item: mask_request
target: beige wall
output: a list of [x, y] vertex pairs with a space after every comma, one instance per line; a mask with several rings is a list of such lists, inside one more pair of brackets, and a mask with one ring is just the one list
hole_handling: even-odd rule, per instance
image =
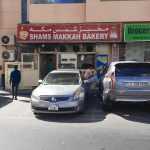
[[[21, 4], [21, 0], [0, 0], [0, 37], [2, 37], [4, 35], [14, 35], [16, 32], [18, 22], [19, 24], [21, 20], [21, 10], [20, 8]], [[0, 45], [0, 65], [2, 65], [2, 70], [0, 70], [0, 76], [2, 72], [3, 74], [4, 72], [4, 65], [2, 57], [2, 52], [9, 49], [9, 47], [5, 47]], [[13, 48], [14, 50], [14, 47]]]
[[17, 23], [20, 23], [21, 15], [21, 8], [20, 10], [21, 3], [20, 5], [21, 1], [22, 0], [0, 0], [0, 34], [4, 33], [2, 32], [7, 33], [12, 33], [16, 32], [16, 27]]
[[34, 4], [29, 4], [29, 21], [32, 23], [64, 23], [85, 22], [117, 22], [136, 21], [150, 21], [150, 0], [139, 0], [116, 1], [102, 0], [104, 1], [98, 0], [87, 0], [87, 4]]
[[87, 22], [116, 22], [135, 21], [150, 21], [150, 0], [139, 0], [121, 1], [114, 1], [102, 0], [104, 1], [96, 0], [87, 0], [87, 4], [86, 11]]
[[29, 7], [29, 21], [32, 23], [69, 23], [84, 22], [85, 18], [85, 4], [30, 4]]

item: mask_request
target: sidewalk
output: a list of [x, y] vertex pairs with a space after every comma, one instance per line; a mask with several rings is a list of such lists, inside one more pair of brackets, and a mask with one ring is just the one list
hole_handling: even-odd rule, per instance
[[[32, 89], [19, 89], [18, 91], [18, 95], [31, 95], [32, 91]], [[12, 92], [9, 90], [4, 90], [0, 89], [0, 94], [7, 94]]]
[[[19, 89], [18, 94], [18, 99], [19, 101], [23, 101], [30, 102], [30, 98], [32, 91], [31, 89], [27, 89], [25, 90]], [[1, 90], [0, 88], [0, 100], [9, 99], [13, 98], [12, 97], [10, 90]]]

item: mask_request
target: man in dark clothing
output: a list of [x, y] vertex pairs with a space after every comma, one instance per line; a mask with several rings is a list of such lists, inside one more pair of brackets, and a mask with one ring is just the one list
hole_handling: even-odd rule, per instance
[[10, 77], [10, 84], [12, 88], [12, 99], [16, 98], [14, 99], [17, 100], [18, 88], [19, 84], [21, 80], [21, 74], [19, 70], [18, 71], [18, 66], [15, 66], [13, 71], [11, 72]]

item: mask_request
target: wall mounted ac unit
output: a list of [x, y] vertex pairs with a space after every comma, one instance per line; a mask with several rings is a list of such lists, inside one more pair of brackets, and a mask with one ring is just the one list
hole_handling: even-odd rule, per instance
[[2, 55], [3, 60], [8, 61], [15, 61], [15, 50], [6, 50], [8, 51], [4, 51], [3, 50]]
[[15, 44], [15, 40], [14, 35], [10, 34], [6, 34], [4, 35], [0, 35], [0, 45], [14, 45]]

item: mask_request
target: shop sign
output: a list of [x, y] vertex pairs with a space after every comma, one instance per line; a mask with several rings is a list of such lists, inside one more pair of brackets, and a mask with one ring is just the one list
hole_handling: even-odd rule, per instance
[[124, 41], [128, 42], [129, 40], [129, 42], [132, 41], [150, 41], [150, 23], [136, 23], [132, 24], [125, 24], [124, 29]]
[[121, 24], [100, 24], [96, 23], [98, 24], [19, 24], [17, 27], [17, 42], [24, 43], [61, 43], [65, 42], [72, 43], [93, 42], [120, 42], [121, 40]]

